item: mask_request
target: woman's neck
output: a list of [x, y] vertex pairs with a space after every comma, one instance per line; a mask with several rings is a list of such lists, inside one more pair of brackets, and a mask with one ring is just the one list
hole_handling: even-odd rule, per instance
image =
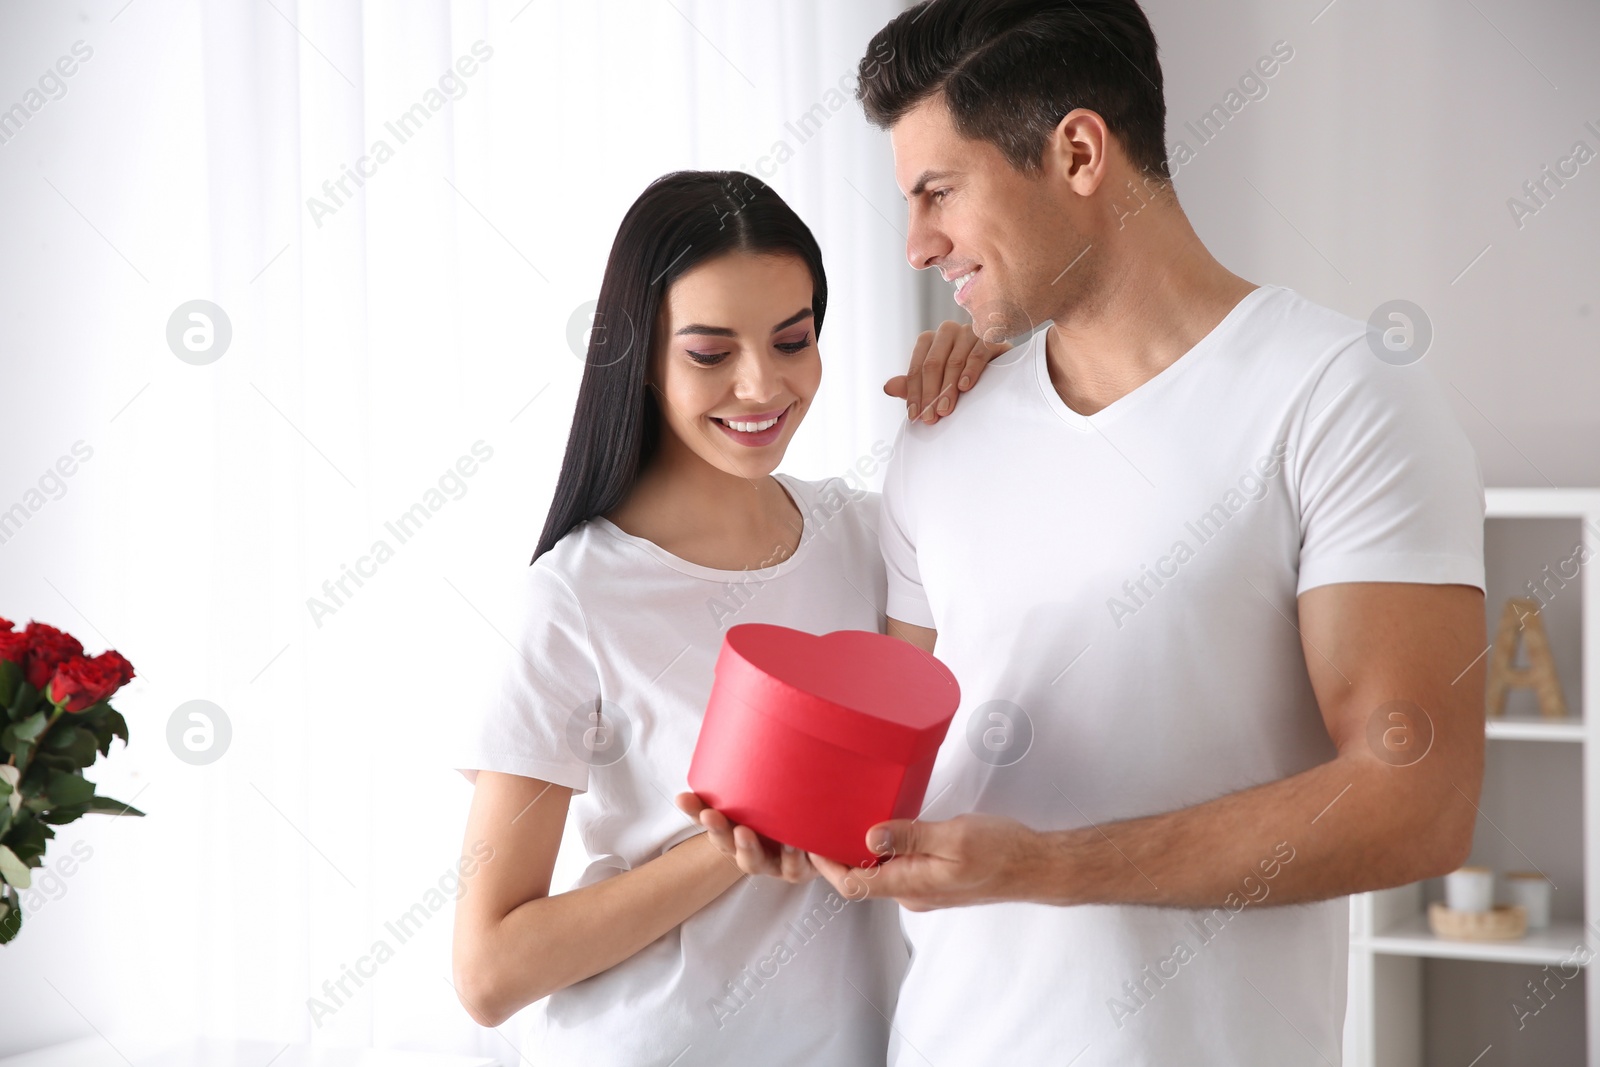
[[672, 554], [698, 565], [727, 570], [760, 570], [790, 557], [799, 545], [803, 517], [777, 479], [769, 475], [750, 479], [729, 473], [705, 461], [666, 430], [661, 445], [622, 503], [605, 516], [625, 532], [649, 540]]

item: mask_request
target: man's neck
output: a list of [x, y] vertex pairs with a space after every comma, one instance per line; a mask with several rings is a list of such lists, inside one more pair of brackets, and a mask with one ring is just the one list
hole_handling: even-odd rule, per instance
[[1140, 218], [1133, 225], [1148, 225], [1150, 232], [1138, 234], [1138, 243], [1111, 243], [1117, 255], [1104, 264], [1096, 285], [1047, 327], [1046, 352], [1051, 382], [1065, 404], [1080, 414], [1091, 415], [1143, 385], [1195, 347], [1256, 285], [1229, 272], [1209, 254], [1179, 208], [1155, 218]]

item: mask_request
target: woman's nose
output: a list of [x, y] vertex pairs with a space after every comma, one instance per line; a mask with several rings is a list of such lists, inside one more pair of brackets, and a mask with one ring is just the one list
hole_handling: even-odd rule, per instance
[[782, 375], [774, 359], [762, 354], [748, 353], [740, 357], [735, 386], [735, 393], [741, 400], [759, 402], [775, 398], [782, 391]]

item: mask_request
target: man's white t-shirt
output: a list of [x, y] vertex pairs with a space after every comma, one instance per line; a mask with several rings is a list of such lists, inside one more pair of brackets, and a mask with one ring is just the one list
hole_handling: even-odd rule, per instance
[[[761, 570], [727, 571], [695, 565], [598, 517], [577, 527], [525, 572], [520, 627], [500, 690], [455, 764], [471, 780], [481, 768], [545, 780], [575, 789], [568, 828], [579, 835], [590, 862], [577, 885], [588, 885], [641, 866], [701, 830], [672, 804], [685, 782], [724, 631], [738, 622], [774, 623], [818, 634], [841, 629], [881, 630], [885, 575], [877, 537], [878, 496], [851, 488], [841, 479], [810, 482], [777, 475], [804, 516], [800, 545], [790, 557]], [[847, 901], [820, 878], [798, 887], [767, 877], [748, 878], [628, 960], [539, 1001], [531, 1011], [522, 1056], [533, 1067], [760, 1064], [883, 1065], [890, 1017], [908, 956], [892, 901]]]
[[[1254, 289], [1199, 344], [1142, 386], [1090, 417], [1068, 409], [1049, 381], [1043, 329], [992, 364], [950, 418], [905, 426], [884, 486], [881, 538], [889, 573], [888, 616], [939, 631], [935, 653], [957, 674], [963, 699], [929, 783], [928, 820], [974, 811], [1009, 815], [1037, 829], [1074, 828], [1166, 812], [1301, 772], [1336, 755], [1314, 699], [1296, 626], [1297, 595], [1322, 584], [1358, 581], [1483, 584], [1481, 479], [1474, 454], [1436, 384], [1421, 366], [1388, 366], [1367, 348], [1364, 324], [1311, 303], [1284, 287]], [[1281, 1067], [1340, 1062], [1348, 951], [1348, 900], [1271, 907], [1272, 879], [1293, 863], [1299, 841], [1294, 834], [1238, 875], [1232, 906], [1194, 911], [1151, 907], [1008, 904], [902, 914], [913, 957], [895, 1016], [891, 1064], [1069, 1064], [1079, 1067]]]

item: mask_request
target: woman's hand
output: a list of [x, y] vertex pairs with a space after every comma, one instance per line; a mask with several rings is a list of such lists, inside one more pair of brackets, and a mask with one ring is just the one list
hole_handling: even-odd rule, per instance
[[959, 393], [970, 389], [981, 376], [989, 361], [1010, 349], [1010, 344], [985, 342], [976, 335], [969, 324], [946, 320], [936, 330], [924, 332], [918, 337], [907, 374], [890, 378], [884, 387], [885, 394], [907, 400], [908, 419], [933, 423], [953, 410]]
[[747, 874], [776, 877], [792, 884], [801, 884], [819, 875], [806, 852], [767, 839], [748, 827], [733, 823], [722, 813], [705, 805], [697, 795], [691, 792], [683, 792], [674, 799], [678, 807], [707, 830], [707, 835], [714, 847]]

